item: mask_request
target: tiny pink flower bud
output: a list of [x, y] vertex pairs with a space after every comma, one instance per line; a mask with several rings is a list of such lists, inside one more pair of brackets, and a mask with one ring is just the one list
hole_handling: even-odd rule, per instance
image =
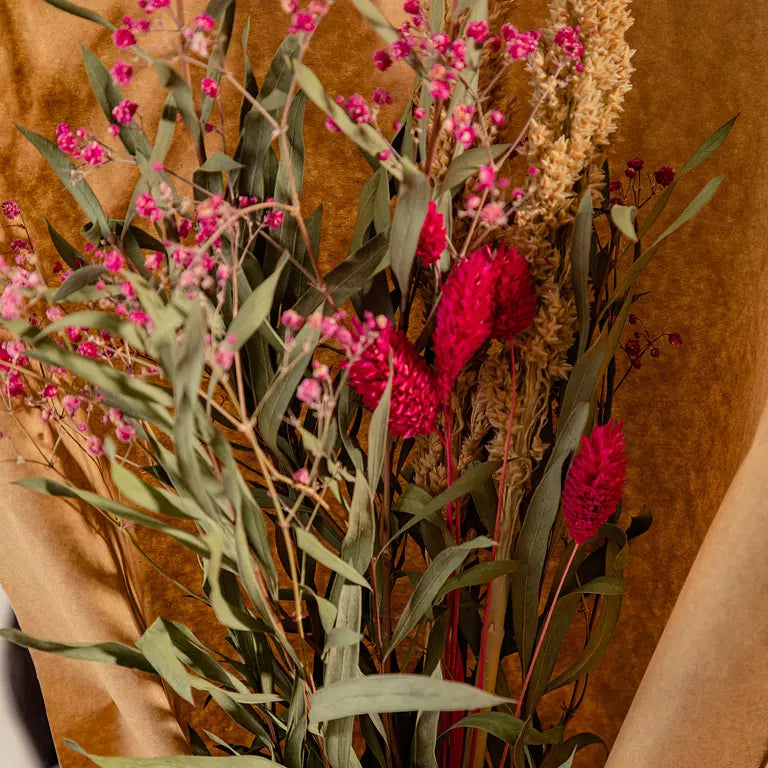
[[130, 84], [133, 74], [133, 66], [120, 58], [113, 66], [110, 71], [112, 77], [117, 84], [120, 85], [126, 86]]
[[293, 473], [292, 477], [294, 481], [300, 484], [305, 485], [309, 483], [310, 477], [308, 470], [304, 467], [300, 468], [300, 469]]
[[211, 98], [216, 98], [219, 93], [219, 84], [212, 78], [206, 77], [201, 80], [201, 90], [203, 94]]
[[98, 457], [103, 455], [104, 451], [101, 439], [95, 435], [90, 435], [87, 439], [85, 449], [90, 455]]
[[309, 378], [302, 380], [298, 387], [296, 394], [299, 400], [309, 405], [315, 404], [319, 399], [322, 393], [322, 388], [320, 383], [314, 379]]

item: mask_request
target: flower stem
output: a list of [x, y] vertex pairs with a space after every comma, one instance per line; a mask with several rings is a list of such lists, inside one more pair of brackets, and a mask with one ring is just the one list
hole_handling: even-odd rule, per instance
[[580, 544], [576, 544], [572, 551], [564, 569], [559, 583], [554, 595], [541, 630], [538, 641], [530, 661], [525, 679], [523, 683], [518, 701], [516, 707], [515, 716], [519, 718], [521, 717], [525, 697], [535, 665], [537, 659], [541, 649], [558, 600], [567, 577], [575, 558], [576, 554], [580, 548]]

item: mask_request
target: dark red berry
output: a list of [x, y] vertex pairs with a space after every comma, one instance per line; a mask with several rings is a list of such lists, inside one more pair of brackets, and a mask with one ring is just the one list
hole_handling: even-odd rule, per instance
[[638, 316], [636, 314], [632, 313], [629, 316], [628, 320], [629, 324], [635, 325], [638, 320]]
[[657, 358], [660, 357], [660, 351], [659, 349], [655, 347], [651, 349], [650, 353], [653, 358]]
[[674, 347], [680, 347], [683, 343], [682, 339], [679, 333], [669, 333], [668, 336], [668, 340], [670, 344]]

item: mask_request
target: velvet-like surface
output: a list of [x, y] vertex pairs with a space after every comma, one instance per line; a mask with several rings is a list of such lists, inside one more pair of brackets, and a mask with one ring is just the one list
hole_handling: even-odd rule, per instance
[[[750, 444], [765, 401], [765, 257], [767, 188], [762, 184], [768, 133], [760, 111], [768, 5], [706, 0], [694, 6], [672, 0], [644, 0], [635, 7], [636, 23], [630, 34], [637, 71], [611, 159], [618, 170], [629, 155], [641, 155], [652, 169], [665, 162], [678, 169], [702, 139], [737, 111], [743, 112], [733, 135], [717, 156], [681, 183], [665, 222], [712, 176], [725, 172], [725, 181], [709, 209], [671, 239], [648, 270], [640, 288], [653, 292], [636, 306], [653, 330], [680, 332], [685, 343], [635, 372], [620, 390], [616, 414], [624, 419], [630, 455], [630, 480], [624, 507], [636, 512], [646, 502], [655, 510], [654, 526], [632, 549], [622, 617], [607, 656], [591, 676], [588, 695], [573, 725], [614, 740], [710, 524]], [[16, 449], [6, 440], [2, 445], [4, 509], [0, 510], [0, 578], [27, 633], [58, 640], [132, 640], [159, 615], [184, 621], [206, 641], [220, 642], [206, 614], [148, 566], [118, 532], [92, 514], [10, 486], [18, 475], [39, 473], [39, 466], [15, 466]], [[14, 196], [26, 212], [36, 246], [49, 266], [55, 257], [45, 232], [44, 215], [74, 242], [81, 222], [78, 211], [43, 160], [11, 127], [14, 121], [50, 136], [59, 121], [103, 131], [106, 123], [85, 82], [79, 50], [81, 44], [111, 63], [117, 56], [106, 31], [49, 7], [41, 0], [1, 0], [0, 59], [3, 122], [0, 131], [0, 197]], [[739, 692], [727, 683], [746, 679], [739, 671], [744, 659], [765, 673], [765, 656], [736, 653], [709, 631], [694, 634], [701, 648], [679, 655], [662, 676], [680, 683], [664, 690], [665, 722], [686, 711], [674, 729], [658, 730], [661, 747], [654, 740], [654, 686], [645, 685], [632, 713], [642, 725], [628, 729], [610, 766], [750, 766], [765, 745], [764, 712], [739, 705]], [[135, 673], [35, 654], [56, 742], [69, 736], [96, 754], [160, 755], [185, 750], [176, 720], [189, 718], [189, 706], [169, 698], [159, 683]], [[367, 169], [351, 142], [325, 132], [318, 111], [308, 108], [306, 134], [309, 161], [305, 186], [306, 211], [324, 202], [322, 260], [327, 266], [343, 257], [352, 231], [354, 209]], [[347, 0], [339, 0], [317, 36], [309, 59], [330, 91], [371, 93], [375, 82], [370, 57], [378, 42]], [[706, 546], [694, 574], [730, 573], [741, 555], [740, 536], [754, 544], [765, 531], [759, 502], [750, 507], [755, 513], [727, 527], [741, 498], [731, 493], [718, 518], [729, 531], [729, 548]], [[274, 1], [252, 0], [250, 56], [260, 77], [284, 33], [287, 22]], [[693, 750], [713, 730], [696, 681], [699, 658], [735, 670], [707, 699], [726, 693], [730, 701], [716, 749]], [[129, 533], [167, 570], [192, 589], [200, 586], [197, 565], [165, 539], [138, 529]], [[88, 178], [108, 211], [124, 208], [132, 187], [130, 170], [122, 176], [111, 169]], [[508, 13], [521, 28], [542, 22], [544, 2], [522, 0]], [[406, 67], [376, 77], [403, 105], [409, 85]], [[113, 21], [136, 8], [126, 0], [82, 0]], [[754, 502], [762, 486], [749, 484], [768, 447], [758, 441], [743, 471]], [[226, 738], [232, 727], [226, 716], [215, 713], [190, 719]], [[687, 586], [687, 622], [696, 622], [697, 584]], [[596, 747], [577, 758], [576, 766], [602, 765], [604, 758]], [[162, 96], [155, 88], [155, 101], [141, 101], [151, 126]], [[63, 768], [89, 764], [61, 747]], [[3, 416], [2, 428], [22, 446], [20, 429]], [[72, 456], [61, 469], [76, 481], [81, 468]], [[727, 608], [714, 600], [719, 620], [728, 627]], [[747, 590], [728, 592], [728, 601], [747, 600]], [[685, 752], [669, 752], [666, 741], [687, 745]], [[737, 629], [746, 638], [760, 628], [748, 624]], [[382, 5], [394, 17], [397, 5], [389, 0]], [[739, 732], [728, 727], [734, 719], [746, 726]], [[139, 82], [153, 83], [153, 73], [144, 72]], [[735, 613], [756, 622], [751, 609]], [[707, 581], [709, 593], [724, 580]], [[690, 717], [692, 700], [703, 706]], [[187, 2], [191, 13], [205, 4]]]

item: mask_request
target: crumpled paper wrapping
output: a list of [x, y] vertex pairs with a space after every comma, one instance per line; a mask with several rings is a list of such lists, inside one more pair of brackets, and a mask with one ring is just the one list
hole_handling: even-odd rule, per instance
[[[678, 169], [704, 137], [739, 110], [743, 114], [725, 148], [681, 184], [662, 226], [716, 173], [727, 176], [710, 208], [668, 241], [640, 284], [651, 293], [635, 309], [654, 330], [681, 332], [685, 343], [635, 372], [620, 391], [615, 411], [625, 420], [631, 470], [624, 508], [635, 511], [648, 502], [656, 514], [653, 528], [632, 546], [623, 614], [608, 653], [590, 679], [590, 690], [572, 728], [594, 730], [612, 744], [637, 690], [637, 696], [610, 760], [610, 768], [758, 767], [766, 744], [766, 708], [759, 693], [766, 688], [765, 613], [760, 605], [768, 570], [760, 551], [765, 535], [763, 426], [751, 451], [747, 453], [766, 401], [766, 346], [764, 340], [768, 185], [764, 177], [768, 135], [763, 116], [768, 5], [728, 0], [704, 0], [695, 6], [670, 0], [646, 0], [636, 5], [631, 41], [637, 49], [635, 83], [611, 158], [617, 171], [628, 156], [641, 155], [650, 171], [666, 162]], [[147, 566], [123, 538], [93, 513], [10, 486], [19, 475], [40, 474], [40, 467], [15, 464], [15, 448], [2, 441], [4, 507], [0, 511], [0, 578], [27, 633], [57, 640], [133, 640], [159, 615], [185, 622], [212, 646], [222, 642], [204, 613]], [[80, 215], [43, 160], [10, 127], [13, 120], [49, 136], [60, 120], [101, 130], [106, 126], [85, 81], [78, 50], [81, 43], [111, 63], [117, 56], [107, 32], [34, 0], [1, 3], [0, 98], [5, 119], [0, 130], [0, 197], [15, 196], [27, 214], [35, 243], [49, 266], [54, 259], [42, 215], [76, 243]], [[192, 713], [153, 678], [122, 669], [34, 654], [63, 768], [91, 765], [61, 746], [62, 737], [72, 737], [93, 753], [154, 756], [186, 751], [176, 719], [229, 737], [233, 725], [216, 710]], [[322, 259], [327, 266], [343, 257], [352, 228], [349, 210], [366, 176], [366, 167], [350, 141], [324, 132], [318, 111], [308, 107], [306, 134], [309, 161], [305, 189], [307, 211], [322, 199], [325, 205]], [[371, 94], [375, 77], [369, 56], [379, 44], [347, 0], [339, 0], [322, 26], [309, 58], [333, 96], [352, 82], [360, 93]], [[276, 6], [253, 0], [250, 54], [261, 74], [288, 26]], [[144, 550], [191, 589], [200, 586], [197, 566], [175, 545], [149, 532], [134, 530]], [[132, 186], [128, 172], [121, 188], [112, 169], [89, 179], [109, 211], [125, 205]], [[522, 30], [542, 23], [546, 4], [538, 0], [519, 0], [510, 17]], [[392, 91], [398, 111], [407, 97], [408, 71], [403, 64], [375, 80]], [[137, 10], [129, 0], [82, 0], [113, 21]], [[576, 756], [579, 768], [603, 765], [605, 756], [595, 746]], [[92, 468], [69, 457], [61, 467], [74, 480]], [[23, 445], [19, 428], [2, 416], [0, 428]], [[156, 116], [160, 98], [141, 107]], [[702, 542], [722, 500], [721, 510], [703, 548]], [[388, 0], [382, 5], [394, 18], [398, 3]], [[666, 632], [658, 642], [679, 593], [680, 598]], [[743, 459], [743, 465], [727, 498], [723, 498]], [[205, 4], [187, 1], [190, 14]]]

